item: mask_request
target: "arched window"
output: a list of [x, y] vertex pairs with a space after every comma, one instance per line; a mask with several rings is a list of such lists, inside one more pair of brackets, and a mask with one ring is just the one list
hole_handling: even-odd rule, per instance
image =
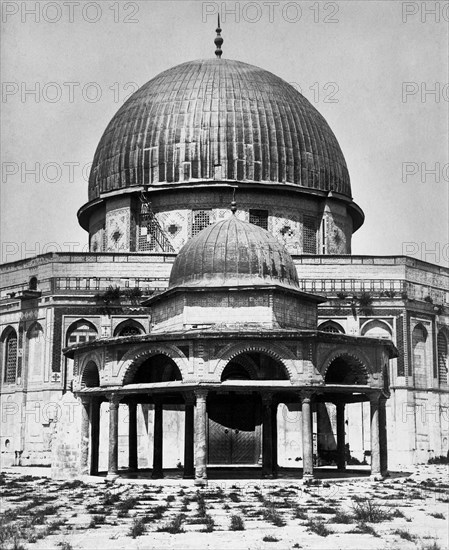
[[67, 338], [66, 345], [71, 345], [78, 344], [87, 343], [96, 339], [98, 335], [97, 330], [93, 324], [89, 322], [84, 320], [80, 320], [72, 324], [69, 328], [67, 332]]
[[28, 378], [33, 379], [42, 379], [43, 374], [44, 354], [44, 335], [42, 327], [39, 323], [34, 323], [27, 333], [27, 354]]
[[439, 385], [447, 385], [448, 381], [448, 350], [448, 339], [444, 332], [440, 331], [437, 338], [438, 362], [438, 369]]
[[366, 370], [363, 364], [359, 360], [352, 356], [348, 355], [342, 355], [334, 359], [329, 366], [326, 372], [325, 379], [325, 384], [360, 385], [360, 384], [365, 385], [368, 383], [368, 378]]
[[137, 368], [131, 367], [125, 376], [123, 384], [152, 383], [175, 381], [182, 380], [182, 377], [178, 367], [172, 359], [163, 354], [158, 354], [150, 357], [140, 365]]
[[340, 333], [344, 334], [345, 332], [343, 328], [339, 323], [332, 321], [326, 321], [319, 326], [318, 329], [320, 331], [335, 333]]
[[362, 336], [382, 338], [391, 339], [392, 335], [391, 329], [388, 324], [382, 321], [378, 320], [371, 320], [364, 325], [361, 332]]
[[426, 328], [420, 323], [414, 327], [412, 334], [413, 369], [415, 385], [419, 387], [426, 387], [427, 383], [427, 346], [428, 334]]
[[139, 323], [133, 320], [128, 320], [119, 324], [116, 328], [114, 332], [114, 336], [117, 337], [131, 336], [140, 335], [145, 333], [144, 327]]
[[[88, 321], [82, 319], [75, 322], [67, 329], [65, 346], [71, 346], [71, 345], [87, 343], [94, 340], [98, 337], [98, 332], [94, 325]], [[66, 358], [65, 377], [65, 389], [69, 389], [74, 376], [73, 369], [73, 360], [69, 358]]]
[[100, 386], [100, 383], [98, 367], [94, 361], [89, 361], [83, 371], [81, 382], [81, 388], [90, 387], [96, 387]]
[[16, 331], [11, 327], [6, 330], [2, 339], [3, 349], [3, 361], [4, 383], [16, 383], [17, 363], [17, 359], [18, 355], [17, 351], [18, 345], [18, 340]]

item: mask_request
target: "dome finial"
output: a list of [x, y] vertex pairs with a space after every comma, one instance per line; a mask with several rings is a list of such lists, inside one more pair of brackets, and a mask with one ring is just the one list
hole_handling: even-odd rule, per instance
[[235, 216], [235, 214], [237, 210], [237, 204], [235, 198], [236, 193], [236, 189], [234, 186], [233, 191], [233, 196], [231, 204], [231, 211]]
[[216, 46], [215, 55], [219, 58], [221, 58], [222, 54], [222, 52], [221, 47], [223, 43], [223, 39], [221, 36], [221, 32], [222, 30], [220, 26], [220, 16], [218, 13], [218, 25], [216, 29], [217, 36], [216, 37], [214, 41], [214, 42]]

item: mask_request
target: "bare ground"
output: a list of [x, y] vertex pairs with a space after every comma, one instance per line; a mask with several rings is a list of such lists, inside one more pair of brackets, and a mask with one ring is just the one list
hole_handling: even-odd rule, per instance
[[366, 478], [319, 480], [307, 486], [299, 480], [215, 480], [199, 491], [190, 481], [174, 480], [108, 483], [90, 478], [83, 481], [63, 482], [50, 479], [43, 470], [12, 468], [0, 474], [0, 548], [41, 550], [60, 549], [183, 549], [277, 549], [292, 548], [315, 549], [427, 549], [435, 550], [448, 548], [448, 521], [449, 486], [447, 478], [447, 465], [417, 466], [416, 472], [408, 476], [394, 475], [382, 482], [373, 482]]

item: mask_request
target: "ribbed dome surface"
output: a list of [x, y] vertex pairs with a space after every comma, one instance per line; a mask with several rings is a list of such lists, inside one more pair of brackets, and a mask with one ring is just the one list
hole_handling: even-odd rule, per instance
[[241, 221], [234, 215], [228, 219], [221, 221], [207, 227], [185, 244], [176, 258], [170, 275], [169, 288], [179, 286], [202, 287], [262, 285], [278, 285], [298, 289], [298, 277], [292, 258], [280, 243], [267, 231], [253, 224]]
[[95, 154], [89, 181], [89, 201], [97, 198], [101, 193], [146, 184], [152, 186], [208, 180], [292, 184], [302, 187], [351, 195], [349, 176], [343, 154], [335, 137], [325, 120], [311, 104], [291, 85], [268, 71], [237, 61], [216, 58], [187, 62], [161, 73], [134, 93], [112, 119], [100, 141]]

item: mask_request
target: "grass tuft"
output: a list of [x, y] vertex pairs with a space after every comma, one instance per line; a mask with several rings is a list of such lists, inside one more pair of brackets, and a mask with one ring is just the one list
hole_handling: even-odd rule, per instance
[[230, 530], [234, 531], [238, 531], [245, 530], [244, 522], [242, 518], [240, 516], [236, 515], [232, 515], [231, 517]]
[[141, 518], [136, 518], [136, 516], [133, 520], [133, 521], [129, 530], [128, 535], [132, 537], [133, 538], [135, 538], [144, 534], [145, 532], [145, 524]]

